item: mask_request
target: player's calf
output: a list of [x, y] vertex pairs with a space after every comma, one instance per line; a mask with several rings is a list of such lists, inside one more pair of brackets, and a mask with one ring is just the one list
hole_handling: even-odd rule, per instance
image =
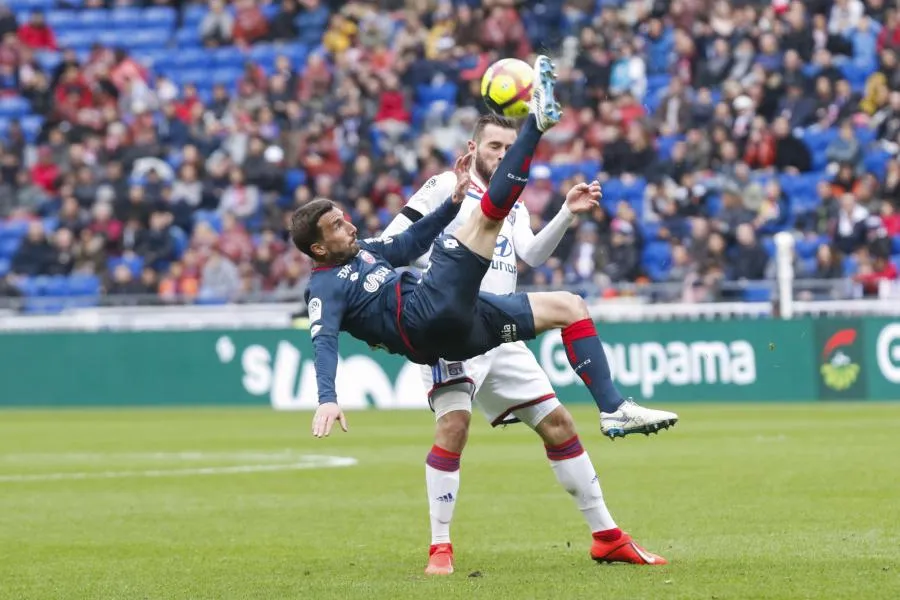
[[601, 412], [601, 429], [606, 436], [613, 438], [635, 433], [654, 433], [673, 426], [679, 418], [675, 413], [642, 407], [631, 400], [626, 401], [615, 386], [607, 358], [584, 299], [567, 292], [546, 292], [528, 294], [537, 333], [557, 328], [562, 329], [562, 339], [569, 364], [586, 385]]
[[567, 357], [571, 366], [591, 391], [601, 411], [608, 412], [617, 408], [622, 402], [622, 398], [613, 385], [607, 360], [585, 301], [577, 295], [567, 292], [543, 292], [527, 294], [533, 313], [536, 334], [553, 329], [561, 329]]
[[534, 318], [536, 332], [540, 333], [551, 329], [562, 329], [562, 339], [570, 365], [586, 385], [590, 391], [601, 412], [614, 412], [623, 403], [623, 398], [614, 385], [606, 356], [585, 302], [582, 298], [568, 292], [544, 292], [528, 294]]

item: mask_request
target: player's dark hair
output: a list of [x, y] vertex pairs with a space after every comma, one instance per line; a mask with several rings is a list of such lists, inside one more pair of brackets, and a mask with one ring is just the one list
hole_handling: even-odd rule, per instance
[[516, 122], [504, 117], [491, 113], [487, 114], [480, 116], [476, 123], [473, 131], [472, 138], [476, 143], [480, 142], [481, 137], [485, 128], [489, 125], [493, 125], [505, 129], [518, 130]]
[[321, 240], [321, 231], [318, 224], [321, 217], [337, 206], [330, 199], [315, 199], [294, 211], [291, 220], [291, 237], [294, 244], [298, 249], [313, 259], [317, 258], [312, 251], [311, 246]]

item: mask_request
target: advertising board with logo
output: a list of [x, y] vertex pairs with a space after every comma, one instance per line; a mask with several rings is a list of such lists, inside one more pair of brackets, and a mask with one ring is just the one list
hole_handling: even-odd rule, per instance
[[[249, 405], [270, 406], [280, 410], [313, 409], [317, 402], [314, 360], [309, 330], [262, 330], [0, 334], [0, 375], [4, 382], [0, 406]], [[649, 404], [688, 401], [737, 402], [753, 401], [874, 400], [900, 400], [900, 321], [885, 319], [800, 319], [788, 321], [766, 320], [678, 321], [655, 323], [597, 323], [615, 380], [624, 393]], [[428, 408], [418, 365], [341, 335], [337, 389], [340, 402], [348, 409]], [[593, 403], [587, 389], [570, 367], [558, 332], [552, 332], [528, 343], [564, 403]]]

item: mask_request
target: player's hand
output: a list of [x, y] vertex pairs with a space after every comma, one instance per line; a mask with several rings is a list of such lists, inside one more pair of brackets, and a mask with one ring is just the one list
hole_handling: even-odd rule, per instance
[[595, 207], [599, 205], [599, 202], [602, 197], [602, 192], [600, 184], [596, 179], [589, 184], [585, 183], [580, 183], [574, 186], [566, 195], [566, 206], [575, 214], [580, 214], [590, 212]]
[[460, 204], [465, 198], [469, 188], [471, 179], [470, 168], [475, 154], [471, 152], [463, 156], [457, 158], [454, 168], [454, 172], [457, 178], [457, 183], [451, 196], [452, 203]]
[[313, 436], [319, 438], [329, 436], [335, 421], [338, 421], [341, 427], [344, 432], [348, 431], [346, 416], [336, 402], [327, 402], [319, 405], [316, 411], [313, 422], [312, 430]]

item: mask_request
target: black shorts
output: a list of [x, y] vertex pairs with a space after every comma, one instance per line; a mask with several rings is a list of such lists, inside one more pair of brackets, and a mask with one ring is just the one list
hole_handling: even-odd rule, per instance
[[402, 321], [405, 332], [423, 364], [433, 364], [439, 358], [450, 360], [463, 360], [480, 355], [506, 342], [535, 339], [536, 335], [532, 310], [526, 294], [520, 293], [501, 295], [480, 292], [481, 283], [490, 265], [489, 260], [479, 256], [462, 245], [453, 236], [442, 236], [433, 245], [430, 265], [415, 289], [403, 299]]

